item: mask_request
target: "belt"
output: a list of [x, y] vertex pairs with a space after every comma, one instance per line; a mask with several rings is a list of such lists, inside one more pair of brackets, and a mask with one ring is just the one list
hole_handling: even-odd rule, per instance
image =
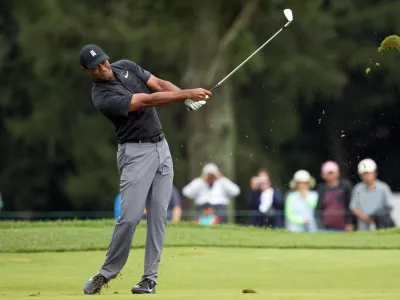
[[164, 133], [162, 133], [158, 135], [152, 137], [146, 138], [135, 140], [129, 140], [129, 142], [138, 143], [156, 143], [162, 141], [165, 137]]

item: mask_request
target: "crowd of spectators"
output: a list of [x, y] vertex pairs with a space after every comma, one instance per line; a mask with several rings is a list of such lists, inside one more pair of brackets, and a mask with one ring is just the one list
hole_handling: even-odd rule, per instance
[[270, 226], [274, 228], [285, 228], [290, 231], [295, 232], [337, 231], [370, 230], [378, 228], [386, 228], [395, 226], [390, 214], [392, 207], [391, 203], [392, 193], [390, 187], [384, 182], [378, 179], [377, 164], [371, 159], [364, 159], [358, 163], [358, 174], [361, 180], [354, 187], [350, 181], [341, 177], [339, 166], [336, 162], [330, 161], [325, 162], [321, 168], [321, 175], [322, 183], [316, 185], [316, 180], [307, 170], [300, 170], [295, 173], [289, 184], [289, 190], [284, 195], [272, 186], [268, 171], [262, 170], [250, 183], [252, 191], [249, 197], [249, 207], [252, 211], [251, 224], [255, 226]]
[[[320, 173], [321, 183], [316, 184], [316, 179], [306, 170], [297, 170], [289, 182], [287, 191], [282, 191], [273, 185], [269, 171], [262, 168], [250, 181], [250, 193], [248, 199], [249, 224], [253, 226], [285, 229], [294, 232], [338, 231], [371, 230], [377, 228], [386, 228], [395, 226], [390, 214], [392, 208], [391, 201], [392, 194], [389, 186], [384, 182], [378, 179], [377, 164], [371, 159], [364, 159], [358, 163], [358, 174], [361, 181], [354, 186], [349, 180], [341, 177], [339, 165], [333, 161], [328, 161], [322, 164]], [[195, 210], [193, 218], [197, 223], [207, 226], [228, 222], [229, 203], [241, 193], [239, 186], [223, 175], [216, 164], [209, 163], [204, 166], [200, 175], [182, 188], [182, 195], [187, 199], [192, 200]], [[178, 189], [174, 186], [170, 204], [168, 208], [168, 221], [179, 222], [182, 216], [181, 195]], [[115, 201], [115, 217], [118, 218], [120, 213], [120, 194]]]

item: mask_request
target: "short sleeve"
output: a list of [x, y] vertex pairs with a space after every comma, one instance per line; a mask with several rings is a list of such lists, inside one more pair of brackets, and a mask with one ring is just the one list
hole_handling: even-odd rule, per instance
[[386, 207], [390, 207], [392, 206], [391, 202], [392, 198], [392, 192], [390, 188], [386, 183], [384, 186], [384, 195], [385, 199], [384, 199]]
[[127, 95], [116, 92], [111, 92], [109, 91], [104, 93], [105, 94], [98, 98], [93, 101], [96, 108], [98, 108], [102, 113], [113, 116], [123, 116], [128, 117], [130, 102], [131, 104], [132, 95]]
[[147, 83], [151, 76], [151, 73], [143, 68], [132, 61], [128, 60], [123, 60], [124, 67], [131, 70], [135, 75], [138, 78], [144, 83], [147, 84]]

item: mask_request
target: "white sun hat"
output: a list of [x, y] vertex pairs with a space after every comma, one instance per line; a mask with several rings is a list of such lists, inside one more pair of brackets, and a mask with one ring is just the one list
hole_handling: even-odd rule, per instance
[[293, 178], [290, 182], [289, 185], [291, 189], [295, 189], [296, 185], [296, 183], [301, 182], [305, 182], [309, 183], [311, 189], [312, 188], [315, 186], [315, 179], [311, 176], [309, 172], [305, 170], [299, 170], [294, 174]]

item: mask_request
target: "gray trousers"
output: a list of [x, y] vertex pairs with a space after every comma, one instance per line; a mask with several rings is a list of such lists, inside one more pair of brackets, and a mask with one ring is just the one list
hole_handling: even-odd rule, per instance
[[143, 279], [147, 278], [157, 282], [159, 264], [165, 236], [167, 216], [167, 209], [171, 198], [173, 178], [173, 164], [167, 141], [165, 139], [157, 143], [127, 143], [119, 146], [117, 155], [118, 167], [121, 177], [120, 183], [121, 197], [121, 214], [115, 225], [105, 261], [99, 273], [108, 279], [114, 279], [126, 264], [129, 254], [135, 229], [141, 219], [146, 207], [147, 213], [147, 231]]

